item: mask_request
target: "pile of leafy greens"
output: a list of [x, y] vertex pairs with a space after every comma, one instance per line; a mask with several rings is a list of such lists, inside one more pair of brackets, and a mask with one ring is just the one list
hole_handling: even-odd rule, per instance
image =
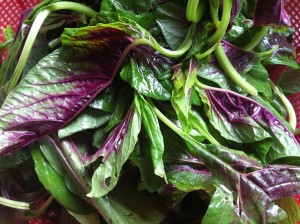
[[[300, 213], [292, 197], [300, 193], [300, 147], [295, 138], [296, 115], [286, 96], [300, 90], [299, 82], [292, 82], [299, 74], [290, 40], [293, 32], [281, 0], [272, 1], [254, 0], [86, 0], [68, 1], [49, 0], [41, 2], [35, 9], [24, 11], [20, 26], [13, 40], [7, 39], [8, 56], [1, 66], [0, 75], [1, 90], [0, 127], [0, 174], [2, 211], [15, 208], [1, 218], [6, 220], [9, 214], [29, 218], [42, 214], [54, 201], [81, 223], [97, 223], [103, 220], [108, 223], [273, 223], [296, 223]], [[286, 70], [284, 77], [274, 84], [270, 78], [269, 67], [284, 66]]]

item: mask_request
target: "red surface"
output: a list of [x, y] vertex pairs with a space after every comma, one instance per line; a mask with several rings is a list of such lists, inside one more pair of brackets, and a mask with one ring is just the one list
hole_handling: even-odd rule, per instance
[[[12, 25], [15, 31], [17, 29], [18, 23], [20, 18], [21, 12], [27, 8], [33, 7], [35, 5], [42, 1], [40, 0], [0, 0], [0, 28], [1, 30], [7, 26], [8, 25]], [[0, 34], [0, 41], [3, 40], [3, 36], [1, 31]]]

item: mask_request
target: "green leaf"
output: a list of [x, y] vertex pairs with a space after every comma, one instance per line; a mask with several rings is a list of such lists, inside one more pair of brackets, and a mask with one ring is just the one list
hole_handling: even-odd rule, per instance
[[168, 44], [172, 50], [179, 48], [186, 36], [190, 23], [187, 22], [185, 16], [185, 7], [181, 7], [169, 1], [165, 3], [160, 5], [159, 6], [156, 12], [156, 21], [160, 28]]
[[98, 22], [102, 22], [109, 23], [119, 21], [125, 21], [129, 23], [133, 21], [149, 31], [157, 26], [155, 22], [155, 16], [153, 11], [156, 7], [157, 2], [154, 0], [139, 1], [129, 0], [104, 0], [101, 4], [101, 10], [97, 18]]
[[10, 154], [0, 157], [0, 169], [4, 169], [17, 167], [20, 163], [21, 164], [27, 160], [30, 159], [31, 156], [29, 151], [27, 150], [21, 150], [23, 151], [18, 151], [14, 153]]
[[147, 138], [146, 134], [143, 134], [143, 129], [142, 132], [140, 136], [139, 137], [139, 142], [130, 157], [130, 159], [134, 164], [134, 165], [138, 167], [141, 174], [141, 184], [143, 184], [147, 190], [151, 193], [155, 192], [165, 184], [165, 183], [164, 179], [163, 179], [155, 174], [154, 175], [154, 170], [153, 161], [151, 153], [151, 144], [149, 138]]
[[[38, 145], [38, 150], [40, 150], [48, 165], [51, 166], [54, 171], [60, 176], [64, 179], [65, 184], [69, 191], [79, 196], [80, 197], [84, 197], [85, 194], [82, 191], [82, 189], [80, 185], [76, 184], [74, 184], [74, 180], [72, 176], [67, 173], [68, 171], [65, 166], [62, 159], [59, 155], [59, 151], [60, 151], [62, 146], [58, 139], [56, 135], [52, 135], [46, 136], [42, 138], [37, 141]], [[43, 175], [41, 170], [41, 174], [39, 175]]]
[[269, 84], [269, 75], [267, 71], [264, 66], [260, 63], [256, 63], [252, 68], [250, 71], [245, 74], [244, 73], [244, 78], [252, 85], [256, 88], [258, 92], [263, 93], [266, 97], [271, 98], [272, 94], [272, 90]]
[[123, 175], [115, 189], [108, 194], [106, 198], [110, 206], [110, 207], [114, 209], [113, 214], [116, 213], [120, 216], [123, 216], [123, 219], [116, 223], [141, 224], [149, 224], [162, 223], [167, 214], [169, 210], [162, 202], [160, 198], [156, 197], [156, 194], [150, 194], [146, 192], [137, 192], [135, 188], [136, 180], [133, 176], [130, 170], [124, 170], [124, 175]]
[[133, 99], [132, 95], [132, 91], [127, 87], [124, 87], [118, 92], [115, 106], [110, 118], [107, 126], [105, 129], [105, 131], [109, 131], [110, 130], [120, 123], [123, 119]]
[[290, 69], [286, 71], [280, 76], [280, 77], [277, 83], [278, 86], [280, 87], [284, 94], [290, 95], [291, 94], [296, 94], [294, 93], [300, 92], [300, 69]]
[[109, 120], [110, 116], [111, 115], [106, 112], [87, 107], [87, 108], [83, 110], [80, 114], [69, 123], [58, 131], [58, 134], [59, 138], [64, 138], [76, 133], [87, 130], [92, 129], [98, 128], [103, 125], [107, 123]]
[[220, 69], [216, 64], [212, 63], [205, 63], [200, 66], [199, 67], [198, 72], [198, 76], [212, 83], [216, 86], [218, 86], [224, 89], [230, 89], [231, 82], [230, 81]]
[[120, 73], [121, 78], [129, 83], [131, 87], [137, 90], [141, 94], [155, 99], [164, 100], [170, 100], [171, 96], [172, 85], [170, 81], [171, 73], [170, 69], [173, 63], [166, 57], [160, 54], [152, 49], [148, 47], [139, 47], [135, 49], [135, 53], [130, 57], [130, 61], [123, 68]]
[[100, 148], [101, 146], [104, 142], [107, 136], [107, 134], [104, 130], [103, 128], [100, 128], [96, 130], [95, 131], [93, 134], [92, 145], [97, 148]]
[[171, 183], [178, 189], [184, 192], [189, 192], [197, 190], [204, 190], [210, 193], [214, 190], [211, 172], [204, 166], [200, 163], [201, 164], [196, 164], [192, 162], [185, 162], [177, 163], [177, 165], [175, 160], [174, 163], [166, 164], [167, 179]]
[[202, 224], [210, 224], [215, 223], [213, 224], [230, 223], [242, 223], [242, 222], [237, 214], [235, 210], [236, 210], [234, 202], [233, 192], [232, 192], [223, 185], [219, 185], [216, 189], [215, 193], [211, 199], [208, 210], [204, 217], [202, 221]]
[[211, 193], [214, 189], [212, 182], [211, 174], [199, 159], [190, 154], [187, 147], [180, 137], [170, 130], [163, 125], [161, 127], [164, 139], [165, 151], [163, 157], [166, 169], [167, 178], [169, 182], [173, 184], [176, 188], [184, 192], [189, 192], [201, 189]]
[[258, 47], [261, 52], [263, 52], [271, 49], [276, 46], [278, 46], [278, 48], [265, 62], [265, 63], [270, 64], [275, 64], [286, 65], [297, 70], [299, 67], [294, 57], [292, 51], [293, 51], [293, 47], [290, 42], [289, 44], [287, 40], [287, 39], [283, 33], [278, 33], [271, 29], [269, 32], [269, 35], [265, 36], [263, 40]]
[[210, 129], [209, 129], [207, 124], [202, 117], [196, 110], [190, 110], [189, 115], [189, 120], [193, 128], [203, 135], [210, 143], [215, 144], [219, 144], [217, 141], [210, 132]]
[[116, 87], [112, 85], [108, 87], [95, 98], [89, 105], [89, 107], [96, 108], [94, 109], [102, 110], [106, 112], [113, 112], [117, 99], [117, 87]]
[[[294, 180], [295, 174], [288, 171], [289, 167], [284, 167], [273, 175], [273, 168], [267, 168], [263, 169], [259, 163], [250, 157], [243, 153], [220, 146], [210, 145], [205, 146], [189, 141], [193, 147], [197, 150], [201, 159], [212, 173], [215, 181], [213, 185], [217, 188], [223, 188], [223, 185], [227, 190], [225, 191], [232, 195], [233, 204], [238, 206], [239, 210], [230, 208], [232, 204], [231, 202], [228, 207], [227, 201], [222, 201], [226, 205], [220, 209], [216, 207], [214, 208], [222, 214], [225, 208], [229, 208], [229, 218], [234, 219], [232, 213], [234, 212], [243, 223], [270, 223], [277, 222], [284, 219], [286, 216], [285, 212], [273, 203], [274, 198], [283, 196], [290, 193], [288, 188], [283, 191], [271, 193], [273, 189], [287, 181], [292, 185], [294, 184], [298, 186], [298, 180]], [[283, 180], [279, 179], [277, 184], [275, 176], [279, 173], [283, 173], [286, 170], [286, 174], [290, 174], [286, 176], [287, 180]], [[294, 191], [296, 186], [291, 186]]]
[[163, 160], [164, 146], [163, 137], [157, 117], [153, 109], [149, 103], [140, 95], [136, 93], [135, 99], [135, 103], [139, 105], [141, 112], [142, 121], [142, 125], [149, 139], [151, 154], [152, 161], [154, 169], [154, 173], [158, 176], [163, 177], [161, 178], [166, 178], [166, 173], [165, 175]]

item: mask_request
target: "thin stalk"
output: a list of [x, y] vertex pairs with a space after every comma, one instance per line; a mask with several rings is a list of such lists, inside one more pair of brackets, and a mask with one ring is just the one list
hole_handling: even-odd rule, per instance
[[213, 44], [221, 40], [225, 33], [230, 21], [230, 19], [231, 13], [230, 15], [232, 4], [231, 0], [224, 0], [223, 3], [222, 17], [220, 23], [220, 24], [216, 31], [212, 36], [207, 39], [207, 43], [209, 44]]
[[40, 12], [34, 20], [24, 45], [25, 46], [22, 51], [20, 57], [13, 74], [12, 77], [8, 83], [8, 87], [7, 85], [4, 90], [7, 94], [8, 93], [15, 87], [20, 77], [22, 72], [30, 53], [35, 40], [40, 29], [45, 20], [52, 12], [60, 10], [72, 10], [86, 15], [92, 18], [96, 16], [97, 12], [90, 8], [84, 5], [77, 3], [65, 1], [66, 2], [57, 2], [49, 5], [45, 7], [45, 9]]
[[30, 206], [29, 203], [18, 201], [12, 200], [7, 198], [1, 197], [0, 198], [0, 204], [5, 206], [8, 207], [21, 210], [30, 210]]
[[296, 130], [297, 120], [296, 114], [294, 108], [290, 102], [287, 98], [277, 87], [270, 79], [269, 81], [270, 85], [273, 90], [280, 98], [285, 107], [286, 107], [288, 115], [288, 121], [294, 132]]
[[250, 51], [254, 49], [262, 40], [266, 35], [268, 33], [269, 27], [267, 26], [263, 27], [262, 28], [257, 34], [256, 32], [256, 35], [243, 47], [241, 48], [246, 51]]
[[217, 59], [219, 63], [225, 72], [227, 76], [229, 76], [234, 83], [235, 83], [243, 89], [248, 93], [254, 96], [257, 96], [258, 94], [257, 89], [245, 80], [237, 71], [233, 66], [226, 55], [221, 43], [216, 47], [216, 48], [214, 52]]

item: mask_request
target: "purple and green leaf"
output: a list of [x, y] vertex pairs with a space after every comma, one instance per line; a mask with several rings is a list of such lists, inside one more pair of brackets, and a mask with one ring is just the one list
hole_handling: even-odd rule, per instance
[[[242, 223], [267, 223], [278, 222], [282, 220], [286, 217], [286, 213], [274, 203], [274, 200], [295, 195], [300, 193], [299, 183], [300, 184], [299, 168], [292, 166], [271, 166], [264, 168], [255, 160], [241, 152], [229, 149], [222, 146], [208, 145], [204, 148], [199, 143], [191, 143], [199, 153], [199, 157], [212, 173], [215, 187], [218, 189], [226, 189], [227, 194], [222, 194], [221, 199], [217, 195], [223, 207], [231, 218], [242, 221]], [[214, 206], [215, 201], [213, 199], [211, 206], [213, 210], [219, 210], [217, 202]], [[220, 193], [217, 189], [216, 194]], [[206, 217], [207, 219], [214, 217]], [[286, 185], [287, 187], [282, 187]], [[208, 214], [213, 214], [213, 212]]]
[[266, 139], [272, 137], [273, 141], [273, 144], [268, 153], [267, 158], [267, 162], [272, 162], [278, 159], [289, 157], [300, 157], [300, 149], [299, 145], [291, 132], [270, 110], [253, 100], [233, 92], [219, 89], [206, 89], [205, 91], [207, 107], [207, 115], [214, 126], [221, 134], [225, 138], [238, 142], [254, 142]]
[[5, 154], [19, 149], [41, 137], [57, 130], [74, 118], [79, 113], [96, 97], [96, 95], [110, 85], [113, 81], [119, 65], [125, 55], [122, 54], [127, 46], [135, 40], [127, 33], [135, 33], [135, 30], [129, 28], [123, 24], [119, 23], [112, 25], [102, 25], [73, 29], [67, 29], [62, 36], [63, 47], [50, 54], [39, 62], [10, 94], [6, 99], [0, 110], [0, 140], [1, 154]]
[[118, 181], [122, 167], [127, 160], [134, 149], [137, 142], [141, 127], [141, 120], [140, 109], [135, 105], [130, 108], [127, 114], [122, 122], [114, 129], [112, 131], [105, 141], [96, 153], [85, 159], [84, 163], [89, 164], [99, 159], [100, 160], [100, 164], [93, 174], [92, 179], [92, 187], [90, 193], [87, 195], [90, 197], [101, 197], [105, 195], [113, 189], [116, 185]]

